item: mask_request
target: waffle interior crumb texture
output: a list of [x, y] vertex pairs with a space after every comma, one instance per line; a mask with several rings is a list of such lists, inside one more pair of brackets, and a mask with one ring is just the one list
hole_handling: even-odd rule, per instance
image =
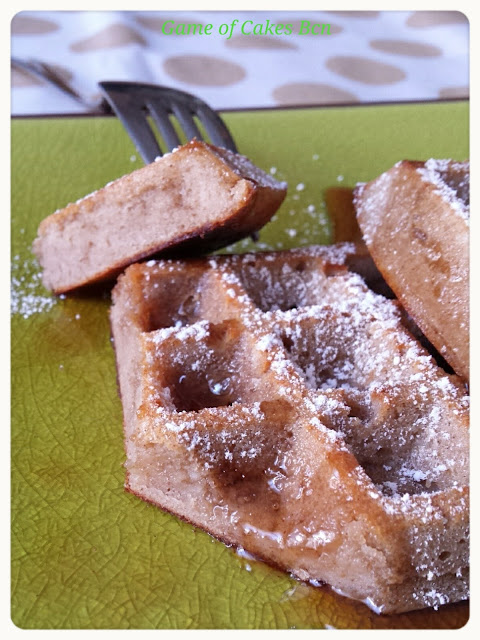
[[370, 291], [360, 276], [345, 268], [346, 249], [336, 246], [234, 256], [220, 256], [189, 261], [153, 261], [128, 267], [113, 291], [111, 321], [123, 409], [126, 452], [126, 487], [130, 492], [198, 526], [228, 544], [238, 546], [305, 581], [328, 584], [339, 593], [363, 601], [382, 613], [400, 612], [458, 601], [468, 597], [468, 396], [460, 379], [445, 373], [404, 327], [400, 306]]
[[226, 246], [259, 230], [271, 219], [286, 195], [286, 183], [278, 181], [257, 167], [247, 157], [194, 140], [153, 162], [116, 180], [45, 218], [40, 224], [33, 249], [43, 270], [43, 284], [57, 294], [104, 280], [113, 280], [127, 265], [164, 252], [197, 255]]

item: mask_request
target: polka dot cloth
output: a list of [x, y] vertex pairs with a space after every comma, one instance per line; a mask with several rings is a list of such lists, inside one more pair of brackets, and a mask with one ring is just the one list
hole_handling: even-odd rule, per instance
[[[468, 97], [468, 20], [462, 13], [453, 11], [413, 11], [234, 12], [135, 12], [44, 11], [17, 13], [11, 24], [11, 55], [23, 59], [36, 58], [53, 65], [59, 74], [89, 99], [98, 100], [97, 82], [101, 80], [132, 80], [168, 85], [197, 94], [216, 109], [404, 101]], [[29, 74], [12, 67], [12, 115], [75, 113], [89, 111], [85, 107]], [[231, 34], [220, 35], [219, 30], [229, 28], [234, 19], [238, 20]], [[196, 26], [197, 33], [183, 34], [188, 24]], [[165, 33], [172, 24], [177, 33]], [[207, 33], [200, 34], [207, 26], [212, 25]]]

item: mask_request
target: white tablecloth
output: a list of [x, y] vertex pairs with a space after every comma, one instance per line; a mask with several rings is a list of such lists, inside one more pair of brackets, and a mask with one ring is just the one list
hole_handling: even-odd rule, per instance
[[[156, 12], [28, 11], [17, 14], [12, 21], [11, 55], [23, 59], [35, 58], [54, 65], [63, 76], [88, 96], [98, 95], [97, 82], [101, 80], [134, 80], [173, 86], [199, 95], [216, 109], [267, 107], [286, 105], [425, 100], [469, 96], [468, 53], [469, 24], [463, 13], [449, 11], [279, 12], [232, 11], [228, 12]], [[13, 115], [75, 113], [87, 111], [83, 106], [37, 79], [13, 68], [11, 102]], [[182, 25], [201, 24], [203, 33], [181, 35]], [[313, 25], [318, 33], [324, 25], [324, 33], [311, 34]], [[232, 20], [238, 20], [229, 38]], [[229, 29], [224, 36], [218, 32]]]

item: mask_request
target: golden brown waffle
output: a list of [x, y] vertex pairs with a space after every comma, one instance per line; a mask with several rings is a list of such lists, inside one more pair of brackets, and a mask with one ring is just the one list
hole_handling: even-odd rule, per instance
[[114, 288], [111, 319], [125, 427], [127, 490], [198, 526], [227, 543], [242, 548], [303, 580], [331, 585], [337, 592], [365, 602], [379, 612], [402, 612], [468, 598], [468, 398], [458, 379], [443, 372], [403, 326], [398, 305], [368, 290], [361, 277], [345, 267], [354, 252], [351, 245], [183, 261], [153, 261], [129, 267]]
[[470, 213], [469, 194], [469, 162], [430, 159], [426, 162], [401, 161], [370, 183], [357, 185], [354, 201], [362, 234], [377, 267], [399, 300], [432, 344], [464, 380], [469, 380], [469, 217]]

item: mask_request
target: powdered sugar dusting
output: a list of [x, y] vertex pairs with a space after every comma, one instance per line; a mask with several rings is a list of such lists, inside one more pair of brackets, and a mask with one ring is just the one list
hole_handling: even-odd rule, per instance
[[182, 341], [192, 338], [199, 342], [204, 340], [209, 334], [209, 323], [206, 321], [201, 321], [191, 325], [169, 327], [150, 332], [147, 337], [152, 342], [157, 345], [163, 342], [172, 336], [174, 336], [177, 340]]
[[[385, 228], [381, 225], [391, 216], [390, 212], [396, 203], [406, 211], [413, 209], [416, 205], [412, 195], [417, 193], [419, 185], [415, 183], [415, 175], [419, 176], [424, 183], [432, 186], [435, 193], [439, 195], [454, 214], [458, 215], [469, 225], [470, 208], [469, 203], [469, 163], [460, 163], [450, 160], [429, 159], [423, 164], [412, 171], [408, 162], [397, 162], [393, 168], [381, 174], [371, 183], [360, 183], [356, 186], [354, 199], [364, 239], [368, 246], [372, 245], [379, 230]], [[393, 228], [402, 226], [402, 220], [392, 219], [389, 222]]]
[[430, 159], [425, 162], [424, 166], [417, 169], [423, 180], [434, 185], [435, 190], [452, 209], [455, 213], [459, 215], [469, 224], [470, 212], [469, 201], [467, 200], [469, 188], [469, 163], [457, 163], [451, 160], [443, 159]]
[[11, 275], [11, 315], [17, 314], [26, 319], [33, 315], [48, 311], [57, 304], [58, 298], [49, 294], [42, 285], [41, 276], [38, 264], [35, 259], [31, 259], [21, 260], [20, 255], [15, 255], [12, 260]]
[[[281, 262], [271, 254], [208, 258], [208, 268], [219, 274], [216, 313], [235, 316], [242, 312], [242, 323], [255, 340], [255, 346], [260, 354], [264, 354], [275, 377], [279, 396], [287, 399], [304, 394], [305, 386], [309, 391], [304, 401], [313, 413], [312, 424], [330, 434], [337, 443], [361, 458], [369, 457], [396, 433], [397, 448], [369, 465], [369, 475], [385, 496], [434, 491], [450, 481], [451, 463], [444, 455], [459, 437], [443, 419], [441, 407], [444, 402], [456, 404], [459, 415], [468, 411], [468, 399], [411, 337], [402, 325], [402, 317], [396, 305], [369, 290], [358, 274], [342, 272], [336, 277], [321, 276], [318, 267], [323, 261], [340, 266], [355, 249], [354, 244], [340, 246], [299, 249], [288, 252], [291, 262]], [[204, 344], [211, 333], [214, 315], [192, 324], [171, 326], [150, 333], [147, 338], [159, 348], [167, 348], [171, 337], [188, 345], [188, 353], [176, 350], [175, 360], [196, 372], [209, 376], [208, 370], [218, 355]], [[243, 374], [236, 363], [208, 384], [212, 395], [223, 394], [228, 387], [230, 401], [238, 401], [234, 388]], [[358, 419], [350, 419], [351, 406], [370, 419], [363, 418], [363, 431], [358, 428]], [[417, 434], [412, 449], [412, 433], [424, 432], [421, 440]], [[366, 447], [363, 435], [369, 433], [370, 444]], [[461, 465], [463, 476], [467, 470], [465, 457]], [[237, 362], [232, 353], [227, 360]]]

